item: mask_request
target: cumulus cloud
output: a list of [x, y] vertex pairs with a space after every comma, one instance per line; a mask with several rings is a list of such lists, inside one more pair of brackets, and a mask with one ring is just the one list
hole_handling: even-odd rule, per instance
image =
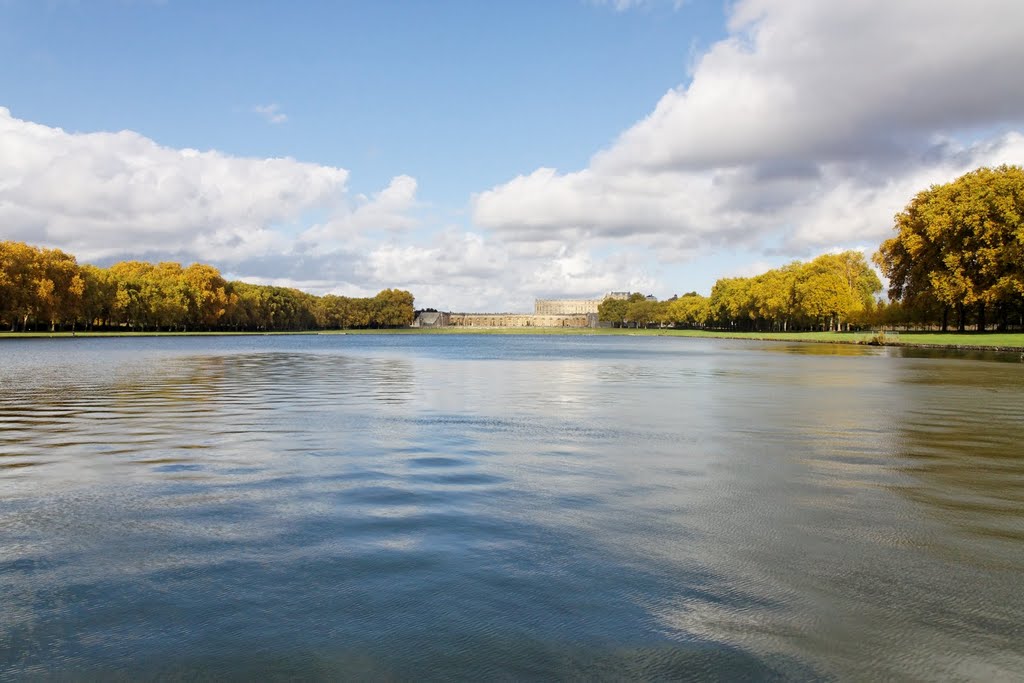
[[626, 287], [648, 291], [653, 289], [655, 280], [648, 275], [642, 254], [621, 252], [605, 257], [595, 257], [588, 247], [564, 248], [555, 255], [526, 255], [518, 253], [505, 242], [483, 234], [463, 231], [452, 227], [441, 231], [420, 243], [384, 243], [374, 248], [356, 269], [357, 279], [364, 282], [393, 283], [387, 286], [401, 286], [416, 293], [418, 305], [466, 311], [532, 311], [534, 297], [594, 297], [608, 291]]
[[566, 244], [583, 239], [647, 244], [682, 257], [701, 247], [724, 245], [749, 246], [769, 239], [793, 250], [883, 236], [890, 230], [892, 215], [922, 186], [949, 179], [976, 166], [1022, 161], [1022, 137], [1016, 132], [991, 134], [969, 143], [971, 132], [1007, 129], [1024, 122], [1024, 91], [1019, 86], [1018, 66], [1024, 59], [1019, 27], [1024, 24], [1024, 4], [1010, 0], [980, 0], [974, 3], [938, 3], [928, 0], [817, 3], [800, 0], [741, 0], [732, 7], [728, 37], [714, 45], [694, 63], [689, 82], [664, 94], [652, 113], [594, 156], [586, 169], [562, 173], [544, 167], [475, 196], [474, 221], [511, 241]]
[[355, 198], [356, 204], [352, 211], [334, 215], [329, 221], [312, 226], [302, 234], [303, 242], [321, 243], [326, 242], [342, 242], [348, 240], [353, 233], [370, 228], [386, 231], [400, 231], [416, 226], [416, 221], [410, 212], [417, 207], [416, 197], [417, 183], [415, 178], [405, 175], [400, 175], [392, 179], [387, 187], [371, 196], [361, 195]]
[[0, 222], [8, 238], [61, 246], [88, 260], [129, 256], [193, 258], [229, 265], [271, 257], [301, 259], [317, 242], [299, 244], [293, 236], [296, 226], [308, 225], [312, 216], [324, 217], [331, 240], [351, 242], [363, 232], [411, 225], [414, 219], [402, 212], [415, 204], [416, 180], [399, 175], [383, 190], [369, 197], [350, 197], [347, 192], [348, 170], [282, 158], [263, 159], [231, 156], [219, 152], [168, 148], [132, 131], [75, 133], [14, 118], [8, 110], [0, 107]]
[[227, 277], [303, 289], [317, 294], [334, 293], [366, 297], [388, 286], [413, 290], [420, 305], [463, 310], [532, 310], [532, 296], [557, 294], [590, 296], [632, 281], [647, 284], [639, 256], [594, 259], [585, 245], [551, 252], [523, 250], [490, 235], [453, 226], [432, 233], [417, 231], [417, 179], [399, 174], [377, 193], [350, 195], [348, 170], [285, 159], [260, 159], [230, 156], [219, 152], [168, 148], [134, 132], [75, 133], [22, 120], [0, 107], [0, 238], [63, 248], [87, 262], [104, 263], [131, 258], [206, 262], [217, 266]]
[[262, 105], [257, 105], [253, 107], [252, 111], [262, 117], [268, 122], [272, 124], [281, 124], [287, 122], [288, 116], [280, 110], [280, 106], [276, 103]]

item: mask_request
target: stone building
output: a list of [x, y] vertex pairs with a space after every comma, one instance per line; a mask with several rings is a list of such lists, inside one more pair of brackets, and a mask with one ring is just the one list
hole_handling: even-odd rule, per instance
[[545, 299], [535, 299], [534, 315], [575, 315], [593, 313], [597, 313], [601, 300], [591, 299], [561, 299], [557, 300]]
[[610, 292], [600, 299], [536, 299], [534, 315], [562, 315], [597, 314], [599, 305], [607, 299], [628, 299], [629, 292]]
[[598, 306], [606, 299], [627, 299], [629, 292], [610, 292], [600, 299], [535, 299], [534, 314], [518, 313], [419, 313], [412, 327], [441, 327], [446, 326], [461, 327], [499, 328], [508, 327], [571, 327], [575, 328], [598, 327]]
[[596, 314], [544, 315], [513, 313], [453, 313], [449, 315], [450, 325], [454, 327], [470, 327], [493, 328], [516, 327], [569, 327], [580, 328], [594, 326], [596, 322]]

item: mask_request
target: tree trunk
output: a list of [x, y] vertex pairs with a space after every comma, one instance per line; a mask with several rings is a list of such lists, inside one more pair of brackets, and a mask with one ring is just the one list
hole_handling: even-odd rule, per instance
[[962, 302], [957, 304], [958, 326], [958, 332], [965, 332], [966, 323], [965, 316], [965, 307]]
[[978, 317], [977, 330], [980, 332], [986, 332], [986, 320], [985, 316], [986, 310], [986, 306], [984, 302], [979, 302], [978, 307]]
[[941, 331], [945, 334], [948, 330], [949, 306], [944, 304], [942, 315], [942, 322]]

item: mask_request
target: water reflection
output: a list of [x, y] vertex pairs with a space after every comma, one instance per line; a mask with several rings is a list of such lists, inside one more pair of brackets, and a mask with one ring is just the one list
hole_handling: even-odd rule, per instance
[[[897, 447], [908, 479], [899, 491], [922, 506], [933, 516], [971, 539], [979, 536], [1007, 541], [1006, 550], [1019, 549], [1024, 538], [1024, 455], [1020, 448], [1024, 438], [1024, 413], [1020, 411], [1021, 378], [991, 365], [973, 363], [940, 369], [921, 364], [911, 366], [905, 378], [906, 392], [914, 394], [914, 403], [897, 426]], [[1012, 565], [1024, 572], [1024, 559]]]
[[0, 367], [0, 678], [44, 677], [511, 678], [659, 679], [999, 678], [1024, 669], [1019, 628], [1024, 609], [1018, 588], [1024, 573], [1024, 468], [1016, 446], [1024, 437], [1024, 367], [904, 356], [874, 350], [848, 355], [779, 352], [731, 342], [637, 338], [271, 338], [223, 340], [96, 341], [4, 347]]

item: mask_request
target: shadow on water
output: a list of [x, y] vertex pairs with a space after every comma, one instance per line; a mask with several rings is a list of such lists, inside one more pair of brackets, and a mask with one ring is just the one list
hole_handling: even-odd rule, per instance
[[[977, 363], [936, 366], [929, 364], [910, 366], [902, 380], [902, 387], [912, 397], [903, 418], [894, 425], [896, 452], [909, 479], [899, 490], [935, 517], [971, 536], [976, 535], [1024, 543], [1024, 415], [1020, 404], [1021, 380], [1020, 373], [1007, 373], [997, 366]], [[1024, 560], [1017, 567], [1024, 571]]]

